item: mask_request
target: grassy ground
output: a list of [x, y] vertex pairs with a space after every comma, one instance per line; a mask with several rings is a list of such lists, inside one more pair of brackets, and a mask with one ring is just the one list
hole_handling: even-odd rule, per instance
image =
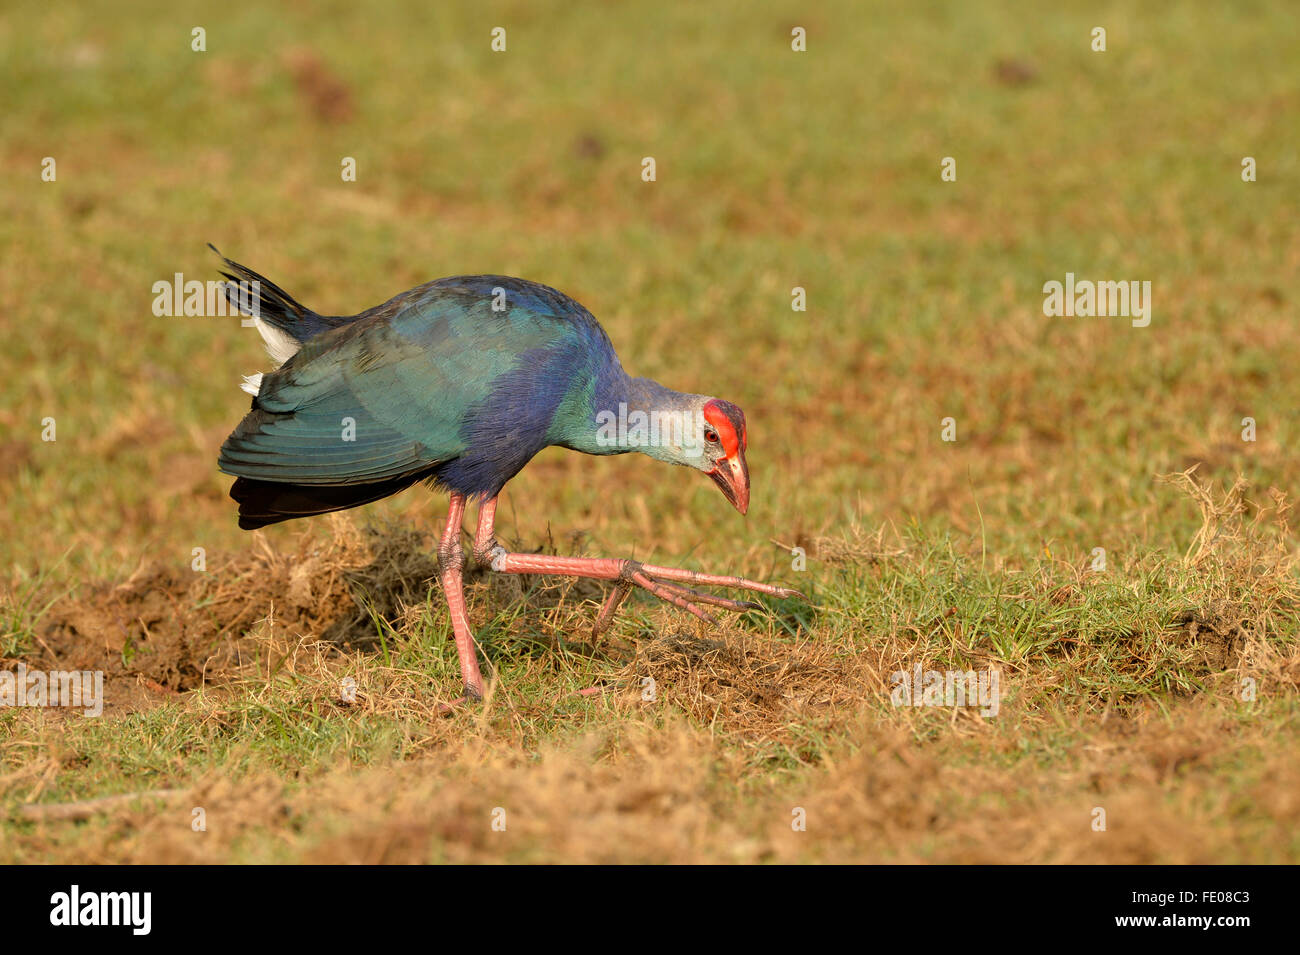
[[[410, 5], [384, 17], [350, 3], [288, 10], [135, 2], [113, 13], [19, 1], [0, 13], [5, 108], [0, 113], [0, 318], [8, 332], [0, 362], [0, 621], [8, 666], [104, 668], [109, 703], [101, 720], [44, 709], [0, 709], [0, 857], [7, 861], [1299, 861], [1300, 579], [1286, 501], [1300, 489], [1294, 310], [1300, 295], [1300, 131], [1294, 4], [863, 4], [593, 5], [549, 13], [528, 4]], [[255, 333], [232, 319], [154, 316], [154, 281], [216, 278], [209, 240], [326, 314], [352, 313], [435, 276], [479, 272], [519, 274], [566, 290], [601, 318], [631, 372], [738, 402], [749, 416], [753, 507], [742, 521], [708, 482], [640, 458], [545, 452], [505, 491], [499, 527], [525, 549], [647, 558], [783, 581], [810, 594], [712, 630], [649, 600], [633, 599], [610, 638], [590, 644], [598, 587], [473, 577], [469, 612], [496, 680], [487, 705], [447, 719], [438, 710], [458, 681], [430, 543], [443, 503], [420, 489], [344, 517], [242, 533], [215, 452], [247, 406], [238, 378], [265, 367]], [[1000, 712], [891, 705], [891, 673], [922, 669], [999, 669]], [[1065, 277], [1152, 282], [1153, 320], [1044, 317], [1042, 287]], [[165, 793], [65, 818], [47, 807], [141, 791]], [[791, 27], [807, 28], [808, 52], [790, 51]], [[942, 157], [957, 158], [957, 181], [940, 181]], [[1257, 159], [1258, 182], [1241, 181], [1242, 157]], [[507, 28], [507, 52], [490, 51], [494, 26]], [[808, 311], [791, 311], [792, 287], [807, 289]], [[642, 157], [656, 157], [657, 182], [641, 181]], [[1094, 26], [1107, 28], [1107, 52], [1090, 50]], [[357, 159], [357, 182], [340, 180], [344, 156]], [[206, 53], [190, 50], [193, 27], [206, 28]], [[57, 181], [41, 182], [42, 158], [55, 157]]]

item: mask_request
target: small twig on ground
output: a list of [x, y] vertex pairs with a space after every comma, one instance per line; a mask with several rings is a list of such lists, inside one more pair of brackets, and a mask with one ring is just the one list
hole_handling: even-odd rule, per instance
[[105, 811], [143, 799], [170, 799], [188, 795], [190, 791], [179, 789], [164, 789], [157, 790], [114, 795], [66, 803], [36, 804], [28, 804], [18, 807], [18, 814], [25, 818], [51, 820], [83, 820]]

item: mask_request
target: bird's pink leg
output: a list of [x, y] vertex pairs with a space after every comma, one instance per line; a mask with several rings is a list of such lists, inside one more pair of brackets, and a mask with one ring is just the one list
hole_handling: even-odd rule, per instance
[[465, 558], [460, 540], [466, 500], [464, 495], [454, 493], [450, 496], [448, 517], [438, 550], [439, 558], [439, 573], [449, 610], [464, 686], [464, 701], [481, 701], [483, 694], [482, 680], [477, 660], [473, 636], [469, 623], [463, 591], [463, 573]]
[[599, 634], [608, 625], [627, 592], [635, 585], [710, 622], [715, 622], [693, 600], [735, 611], [754, 609], [756, 604], [696, 592], [682, 586], [679, 582], [744, 589], [780, 597], [804, 596], [797, 591], [733, 576], [711, 575], [683, 569], [647, 565], [624, 559], [563, 557], [509, 552], [495, 541], [494, 530], [496, 498], [484, 503], [480, 511], [474, 550], [475, 558], [498, 572], [521, 574], [550, 574], [617, 581], [617, 587], [607, 600], [596, 620], [595, 633]]
[[498, 501], [497, 496], [483, 502], [479, 508], [478, 521], [473, 552], [477, 560], [483, 561], [482, 555], [488, 550], [497, 545], [494, 537], [494, 527], [495, 517]]

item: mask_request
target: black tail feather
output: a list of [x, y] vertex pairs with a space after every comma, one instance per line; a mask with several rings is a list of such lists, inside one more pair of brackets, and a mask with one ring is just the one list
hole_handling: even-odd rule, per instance
[[353, 508], [376, 501], [394, 494], [429, 476], [431, 468], [382, 481], [347, 485], [306, 485], [265, 481], [239, 477], [230, 488], [230, 497], [239, 503], [239, 527], [247, 531], [288, 520]]
[[[337, 324], [303, 306], [277, 285], [258, 273], [226, 257], [210, 242], [209, 247], [218, 255], [229, 270], [219, 272], [227, 281], [224, 290], [228, 302], [241, 312], [252, 315], [289, 334], [299, 341], [305, 341], [314, 335]], [[247, 287], [255, 282], [256, 295]]]

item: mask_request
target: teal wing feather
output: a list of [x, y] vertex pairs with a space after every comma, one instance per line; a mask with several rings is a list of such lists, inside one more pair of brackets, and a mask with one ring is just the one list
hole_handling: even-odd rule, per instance
[[[265, 376], [253, 408], [223, 445], [218, 466], [227, 473], [256, 480], [321, 485], [378, 482], [425, 470], [464, 454], [474, 433], [465, 426], [474, 408], [485, 406], [499, 381], [510, 377], [530, 354], [603, 332], [587, 312], [548, 306], [548, 292], [559, 303], [576, 303], [540, 285], [487, 276], [444, 280], [414, 289], [360, 316], [356, 320], [310, 339], [282, 368]], [[493, 310], [492, 282], [513, 283], [509, 309]]]

